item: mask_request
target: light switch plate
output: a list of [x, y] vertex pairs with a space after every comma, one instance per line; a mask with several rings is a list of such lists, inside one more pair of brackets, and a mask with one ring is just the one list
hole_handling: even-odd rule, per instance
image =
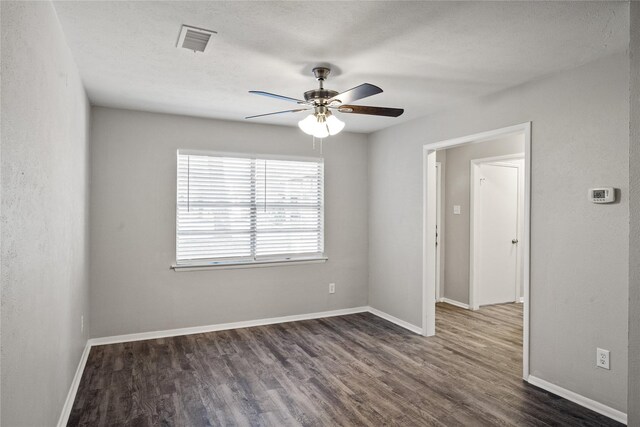
[[453, 213], [457, 215], [461, 214], [461, 206], [459, 205], [454, 205], [453, 208]]

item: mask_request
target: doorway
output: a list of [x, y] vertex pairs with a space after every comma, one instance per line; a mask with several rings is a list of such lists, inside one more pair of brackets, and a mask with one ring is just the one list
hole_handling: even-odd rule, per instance
[[[436, 226], [437, 216], [437, 183], [436, 150], [483, 142], [504, 136], [516, 134], [522, 135], [524, 139], [524, 160], [523, 175], [524, 191], [522, 197], [522, 233], [517, 243], [522, 259], [521, 266], [523, 313], [523, 378], [527, 381], [529, 374], [529, 255], [530, 228], [529, 224], [530, 212], [530, 164], [531, 142], [531, 122], [452, 139], [427, 144], [423, 146], [423, 176], [424, 180], [423, 195], [423, 284], [422, 317], [423, 335], [428, 336], [435, 335], [436, 291], [437, 282], [436, 278], [437, 264]], [[449, 221], [446, 228], [449, 229]]]

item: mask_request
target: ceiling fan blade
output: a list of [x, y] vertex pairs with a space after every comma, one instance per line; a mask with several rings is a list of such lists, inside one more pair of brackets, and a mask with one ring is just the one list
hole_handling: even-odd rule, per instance
[[249, 119], [266, 116], [287, 113], [293, 113], [310, 110], [306, 108], [289, 110], [282, 111], [269, 113], [256, 115], [245, 117], [245, 119]]
[[262, 91], [250, 91], [248, 92], [253, 94], [270, 97], [290, 102], [299, 103], [297, 104], [302, 104], [306, 103], [306, 101], [284, 96], [271, 93]]
[[397, 117], [403, 114], [404, 109], [395, 108], [377, 107], [368, 106], [352, 105], [341, 105], [338, 109], [339, 112], [346, 113], [362, 114], [392, 117]]
[[382, 89], [374, 85], [368, 83], [364, 83], [360, 85], [343, 92], [335, 96], [327, 101], [330, 105], [331, 102], [337, 101], [343, 104], [345, 104], [377, 94], [383, 92]]

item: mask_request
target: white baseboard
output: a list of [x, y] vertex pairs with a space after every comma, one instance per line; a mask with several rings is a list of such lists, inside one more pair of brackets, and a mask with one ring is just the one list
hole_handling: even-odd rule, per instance
[[573, 402], [624, 424], [627, 424], [627, 414], [596, 401], [588, 398], [539, 378], [531, 375], [529, 375], [527, 382], [533, 385], [557, 395]]
[[518, 300], [519, 303], [524, 303], [524, 297], [520, 297]]
[[89, 340], [90, 345], [94, 346], [162, 338], [193, 334], [219, 331], [268, 325], [281, 323], [330, 317], [359, 313], [369, 311], [369, 307], [364, 306], [352, 308], [304, 314], [237, 322], [174, 329], [130, 334], [97, 338], [93, 338]]
[[57, 424], [58, 427], [65, 427], [67, 424], [80, 383], [88, 358], [91, 346], [87, 341], [73, 379], [70, 388], [63, 406], [63, 408]]
[[440, 302], [443, 302], [452, 305], [465, 309], [469, 309], [470, 308], [468, 304], [462, 303], [455, 300], [450, 299], [446, 298], [442, 298], [441, 297]]
[[372, 307], [368, 307], [368, 311], [373, 314], [388, 321], [393, 323], [406, 329], [417, 334], [422, 335], [423, 331], [422, 328], [405, 321], [379, 310]]

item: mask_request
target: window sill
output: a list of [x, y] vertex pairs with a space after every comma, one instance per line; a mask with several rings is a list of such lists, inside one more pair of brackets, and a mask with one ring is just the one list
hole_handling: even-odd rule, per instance
[[283, 266], [298, 265], [323, 263], [327, 261], [328, 257], [319, 257], [317, 258], [297, 259], [273, 261], [264, 261], [244, 262], [232, 263], [234, 262], [211, 264], [213, 263], [172, 265], [170, 268], [177, 272], [208, 270], [237, 269], [259, 268], [279, 266]]

